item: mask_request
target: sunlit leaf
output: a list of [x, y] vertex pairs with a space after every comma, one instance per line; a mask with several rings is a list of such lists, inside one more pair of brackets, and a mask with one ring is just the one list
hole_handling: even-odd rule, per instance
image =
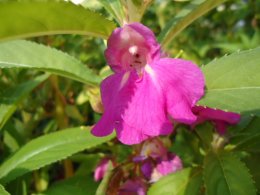
[[140, 22], [144, 13], [147, 8], [152, 2], [152, 0], [144, 0], [146, 1], [140, 0], [126, 0], [125, 2], [125, 6], [127, 10], [128, 17], [129, 22]]
[[3, 195], [10, 195], [4, 188], [0, 183], [0, 194]]
[[249, 114], [260, 114], [260, 48], [249, 50], [232, 54], [213, 61], [201, 68], [204, 73], [206, 81], [206, 94], [199, 103], [200, 105], [204, 105], [215, 108], [219, 108], [225, 110], [236, 112], [241, 112]]
[[124, 22], [125, 18], [125, 16], [123, 6], [120, 0], [99, 0], [99, 1], [104, 7], [114, 18], [118, 23], [119, 24], [122, 26]]
[[42, 194], [46, 195], [73, 195], [71, 194], [80, 195], [95, 194], [96, 189], [98, 185], [98, 183], [93, 180], [93, 176], [91, 175], [86, 175], [82, 176], [74, 176], [68, 179], [60, 181], [55, 183], [52, 186], [51, 185], [47, 191]]
[[88, 148], [90, 148], [106, 142], [115, 136], [113, 135], [102, 138], [92, 136], [89, 128], [85, 127], [78, 127], [74, 128], [60, 131], [42, 136], [33, 140], [29, 142], [19, 150], [7, 160], [0, 166], [0, 182], [5, 183], [10, 181], [21, 175], [49, 164], [65, 158], [73, 154]]
[[193, 171], [189, 168], [187, 168], [172, 174], [166, 176], [162, 178], [157, 182], [152, 185], [148, 192], [148, 195], [195, 195], [200, 194], [200, 188], [202, 184], [202, 173], [200, 169]]
[[114, 23], [110, 21], [98, 14], [94, 12], [68, 2], [56, 2], [52, 1], [46, 2], [39, 2], [36, 1], [32, 2], [15, 2], [1, 3], [0, 8], [0, 22], [1, 26], [0, 31], [0, 39], [9, 39], [30, 37], [47, 35], [58, 34], [74, 34], [89, 35], [103, 38], [107, 38], [115, 27]]
[[159, 42], [161, 42], [162, 46], [165, 47], [169, 44], [172, 39], [176, 36], [189, 25], [198, 18], [202, 16], [220, 4], [226, 1], [227, 0], [193, 0], [184, 8], [173, 18], [167, 23], [165, 27], [160, 34], [158, 38]]
[[[45, 74], [37, 77], [32, 80], [26, 82], [21, 84], [17, 85], [14, 87], [4, 90], [1, 92], [0, 103], [0, 131], [6, 122], [14, 112], [16, 110], [17, 106], [21, 100], [37, 86], [46, 79], [47, 79], [49, 75]], [[1, 57], [1, 52], [0, 55]]]
[[0, 43], [0, 68], [21, 68], [32, 69], [49, 72], [55, 74], [79, 81], [88, 84], [93, 85], [97, 85], [101, 79], [95, 74], [86, 66], [71, 56], [58, 50], [42, 45], [27, 41], [21, 40], [16, 41], [12, 41]]
[[221, 153], [219, 154], [211, 152], [211, 153], [207, 154], [204, 161], [204, 178], [206, 190], [206, 194], [211, 195], [235, 195], [233, 194], [240, 195], [245, 195], [243, 194], [252, 195], [256, 195], [256, 189], [254, 185], [250, 174], [248, 170], [244, 164], [236, 157], [230, 153]]

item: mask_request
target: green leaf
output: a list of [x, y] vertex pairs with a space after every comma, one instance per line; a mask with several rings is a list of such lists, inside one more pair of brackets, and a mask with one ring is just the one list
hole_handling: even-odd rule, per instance
[[0, 22], [1, 26], [0, 31], [0, 39], [13, 39], [56, 34], [72, 34], [89, 35], [103, 38], [107, 38], [115, 27], [114, 23], [106, 19], [102, 16], [94, 12], [87, 10], [80, 6], [77, 6], [71, 3], [65, 2], [35, 2], [15, 2], [1, 3], [0, 8]]
[[214, 128], [212, 124], [208, 123], [202, 123], [204, 124], [200, 124], [195, 127], [195, 130], [197, 134], [202, 142], [202, 145], [203, 143], [205, 149], [208, 150], [211, 148], [211, 144], [213, 140], [213, 134]]
[[161, 42], [162, 46], [165, 47], [169, 44], [174, 37], [175, 37], [183, 30], [194, 21], [198, 18], [202, 16], [220, 4], [226, 1], [227, 0], [193, 0], [188, 5], [166, 24], [165, 28], [163, 29], [158, 38], [159, 42]]
[[175, 140], [173, 140], [173, 144], [174, 143], [170, 149], [173, 152], [179, 156], [182, 160], [185, 166], [186, 165], [191, 165], [195, 163], [200, 164], [201, 160], [202, 162], [202, 157], [199, 150], [200, 145], [199, 144], [199, 139], [194, 135], [197, 135], [191, 132], [191, 131], [181, 127], [180, 126], [177, 130], [177, 134]]
[[[4, 125], [16, 109], [19, 102], [29, 93], [37, 86], [41, 83], [46, 79], [47, 79], [49, 75], [45, 74], [40, 76], [39, 76], [34, 79], [18, 85], [1, 92], [0, 103], [0, 132]], [[1, 56], [1, 51], [0, 54]]]
[[253, 177], [253, 179], [257, 188], [258, 192], [260, 192], [260, 165], [259, 167], [260, 162], [260, 158], [259, 154], [250, 154], [250, 156], [249, 156], [245, 159], [244, 160], [251, 173]]
[[78, 81], [92, 85], [96, 85], [102, 80], [96, 74], [77, 60], [67, 54], [55, 49], [42, 45], [27, 41], [21, 40], [16, 41], [12, 41], [8, 42], [0, 43], [0, 68], [21, 68], [34, 69], [48, 72], [73, 79]]
[[106, 190], [107, 192], [108, 185], [110, 181], [111, 177], [113, 173], [113, 166], [111, 161], [109, 161], [108, 167], [103, 179], [102, 180], [98, 187], [96, 191], [96, 195], [106, 195]]
[[6, 185], [5, 184], [5, 189], [12, 195], [26, 195], [31, 194], [28, 192], [32, 190], [28, 189], [29, 187], [30, 189], [30, 184], [32, 176], [31, 174], [27, 174], [27, 175], [22, 176], [12, 181]]
[[245, 165], [236, 157], [231, 153], [219, 153], [219, 154], [211, 152], [211, 153], [207, 154], [204, 161], [204, 178], [206, 189], [206, 193], [209, 195], [235, 195], [233, 194], [240, 195], [245, 195], [243, 194], [252, 195], [256, 195], [256, 189], [253, 183], [251, 176], [248, 171]]
[[203, 184], [202, 175], [202, 169], [198, 168], [197, 168], [195, 169], [194, 169], [192, 173], [188, 179], [187, 184], [185, 188], [185, 190], [184, 188], [182, 193], [181, 191], [181, 194], [188, 195], [199, 195], [203, 193], [201, 193], [202, 189], [201, 189]]
[[51, 186], [49, 188], [46, 192], [43, 193], [43, 195], [73, 195], [71, 194], [80, 195], [95, 194], [96, 189], [98, 185], [98, 183], [93, 180], [93, 178], [92, 174], [90, 175], [78, 176], [74, 176], [68, 179], [55, 183]]
[[0, 183], [0, 194], [3, 195], [10, 195], [4, 188]]
[[242, 115], [239, 123], [235, 125], [233, 125], [230, 127], [229, 128], [229, 132], [231, 135], [232, 136], [237, 134], [241, 132], [250, 124], [254, 117], [253, 115]]
[[123, 26], [125, 18], [123, 7], [123, 6], [120, 0], [99, 0], [99, 1], [103, 6], [114, 18], [118, 23], [119, 24], [121, 25], [119, 26]]
[[73, 129], [64, 130], [42, 136], [31, 141], [24, 146], [19, 150], [11, 157], [2, 164], [0, 168], [0, 182], [5, 183], [10, 181], [21, 175], [49, 164], [64, 159], [69, 156], [85, 149], [93, 147], [99, 144], [105, 143], [115, 136], [113, 135], [102, 138], [95, 137], [91, 135], [89, 127], [83, 127], [71, 128]]
[[189, 168], [187, 168], [172, 174], [166, 176], [161, 178], [159, 181], [152, 185], [148, 192], [148, 195], [195, 195], [200, 194], [200, 188], [202, 184], [202, 170], [200, 169], [196, 169], [192, 170]]
[[206, 81], [206, 86], [207, 90], [205, 95], [198, 104], [235, 112], [242, 112], [247, 113], [260, 114], [260, 48], [249, 50], [232, 54], [211, 62], [205, 66], [201, 68], [204, 73]]
[[71, 162], [77, 162], [79, 165], [74, 175], [76, 176], [80, 176], [90, 174], [92, 175], [92, 180], [93, 178], [93, 171], [97, 166], [98, 163], [103, 156], [104, 158], [104, 154], [100, 153], [96, 154], [84, 154], [80, 153], [78, 154], [72, 155], [72, 156], [68, 158], [73, 161]]
[[237, 150], [241, 150], [251, 152], [260, 152], [260, 118], [258, 117], [254, 117], [251, 122], [247, 125], [243, 131], [240, 131], [232, 137], [231, 136], [230, 143], [235, 146], [234, 149]]
[[145, 0], [147, 1], [139, 0], [126, 0], [125, 2], [125, 6], [127, 10], [128, 17], [128, 21], [129, 23], [134, 22], [140, 22], [144, 13], [147, 8], [152, 2], [152, 0]]
[[235, 147], [236, 150], [241, 150], [251, 152], [260, 152], [260, 132], [256, 133], [254, 133], [248, 135], [238, 143]]

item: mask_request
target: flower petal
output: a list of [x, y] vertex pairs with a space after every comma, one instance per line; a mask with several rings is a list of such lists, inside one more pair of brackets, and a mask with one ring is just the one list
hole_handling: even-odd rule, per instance
[[106, 136], [112, 133], [114, 129], [114, 113], [109, 114], [108, 112], [104, 112], [104, 113], [100, 119], [92, 129], [91, 132], [94, 135], [98, 137], [101, 137]]
[[112, 133], [115, 127], [116, 115], [119, 115], [118, 110], [116, 110], [117, 94], [120, 86], [120, 82], [123, 78], [123, 74], [119, 73], [110, 76], [103, 80], [101, 84], [101, 95], [102, 101], [104, 108], [104, 112], [101, 118], [91, 131], [93, 135], [98, 136], [104, 136], [108, 135]]
[[228, 124], [222, 121], [215, 121], [216, 128], [217, 132], [221, 135], [224, 135], [226, 132]]
[[139, 23], [132, 23], [128, 25], [135, 30], [144, 37], [144, 38], [149, 45], [150, 49], [151, 54], [152, 52], [153, 59], [158, 58], [159, 60], [160, 54], [160, 46], [156, 39], [155, 35], [154, 34], [149, 28]]
[[102, 160], [100, 161], [95, 169], [94, 174], [94, 180], [96, 181], [100, 181], [104, 176], [108, 169], [108, 167], [110, 159], [108, 158], [102, 158], [104, 159], [100, 159]]
[[151, 66], [147, 65], [141, 77], [134, 71], [122, 73], [117, 73], [109, 77], [102, 82], [101, 88], [102, 100], [105, 108], [105, 112], [101, 119], [92, 130], [93, 135], [102, 136], [110, 134], [115, 127], [117, 132], [118, 138], [123, 144], [137, 144], [150, 137], [161, 135], [166, 135], [172, 132], [172, 125], [168, 118], [167, 112], [177, 121], [190, 124], [196, 120], [196, 116], [192, 113], [191, 108], [203, 94], [204, 83], [204, 79], [200, 69], [190, 62], [185, 60], [164, 58], [154, 62]]
[[102, 82], [101, 87], [102, 100], [103, 102], [105, 111], [101, 119], [92, 130], [92, 133], [97, 136], [104, 136], [110, 134], [115, 127], [119, 140], [125, 144], [137, 144], [152, 136], [164, 135], [169, 134], [172, 130], [172, 125], [169, 120], [165, 111], [166, 110], [164, 96], [161, 89], [155, 84], [152, 77], [145, 72], [140, 79], [136, 72], [127, 72], [125, 73], [117, 73], [109, 77]]
[[139, 178], [133, 178], [135, 179], [131, 179], [127, 180], [122, 186], [121, 185], [118, 193], [120, 195], [143, 195], [147, 194], [146, 191], [147, 191], [147, 187], [143, 179]]
[[193, 113], [196, 115], [197, 115], [197, 119], [194, 123], [193, 126], [194, 126], [208, 120], [212, 121], [215, 125], [216, 129], [219, 133], [219, 134], [223, 135], [226, 131], [228, 125], [233, 125], [237, 124], [240, 120], [240, 114], [232, 112], [228, 112], [218, 109], [214, 109], [207, 107], [200, 106], [196, 106], [192, 108]]
[[167, 149], [164, 145], [162, 141], [158, 138], [153, 138], [155, 139], [146, 140], [148, 141], [144, 142], [141, 148], [140, 154], [141, 156], [145, 156], [146, 158], [150, 157], [154, 159], [158, 158], [159, 157], [163, 156], [167, 154]]
[[149, 158], [148, 160], [144, 162], [141, 166], [141, 170], [143, 175], [144, 175], [146, 179], [150, 180], [151, 178], [152, 173], [154, 168], [153, 163]]
[[120, 99], [122, 105], [121, 109], [121, 120], [116, 124], [116, 128], [118, 135], [119, 140], [126, 144], [136, 144], [152, 136], [164, 135], [169, 134], [172, 130], [172, 125], [169, 120], [165, 111], [165, 106], [164, 95], [159, 87], [154, 83], [153, 78], [149, 75], [145, 71], [141, 79], [135, 72], [132, 72], [127, 83], [120, 91], [118, 95]]
[[151, 66], [154, 71], [157, 75], [160, 84], [166, 96], [167, 111], [172, 117], [176, 121], [185, 123], [190, 124], [196, 120], [196, 116], [192, 113], [191, 109], [196, 103], [204, 94], [204, 77], [202, 71], [194, 64], [190, 61], [179, 59], [163, 58], [159, 60], [152, 63]]
[[226, 122], [229, 124], [237, 124], [240, 120], [240, 114], [232, 112], [227, 112], [219, 109], [215, 109], [208, 107], [199, 106], [195, 106], [192, 110], [193, 110], [194, 114], [198, 115], [200, 117], [205, 119], [206, 120], [218, 120]]
[[171, 173], [173, 173], [177, 171], [182, 169], [183, 167], [181, 159], [176, 155], [172, 154], [174, 153], [169, 153], [166, 159], [160, 160], [159, 161], [155, 168], [154, 168], [153, 172], [151, 176], [151, 182], [155, 182], [159, 180], [162, 176], [165, 176]]
[[108, 46], [105, 52], [105, 56], [107, 60], [107, 62], [115, 72], [120, 72], [125, 69], [123, 68], [127, 65], [125, 63], [129, 62], [130, 61], [129, 56], [125, 55], [131, 47], [134, 46], [145, 48], [148, 50], [149, 55], [151, 59], [159, 59], [160, 55], [160, 46], [157, 42], [155, 37], [153, 33], [150, 29], [143, 25], [139, 23], [130, 23], [132, 24], [127, 24], [123, 26], [125, 27], [115, 29], [111, 35], [108, 40], [107, 45]]

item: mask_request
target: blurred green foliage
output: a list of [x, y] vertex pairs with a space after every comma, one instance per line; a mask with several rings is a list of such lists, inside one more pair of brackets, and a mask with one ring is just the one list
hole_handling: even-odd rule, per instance
[[[0, 162], [34, 138], [60, 129], [84, 125], [93, 125], [100, 117], [100, 105], [98, 87], [93, 87], [62, 77], [53, 75], [47, 80], [38, 86], [24, 99], [18, 104], [18, 108], [2, 129], [5, 132], [1, 135], [0, 150]], [[260, 0], [230, 0], [194, 22], [173, 40], [165, 52], [172, 57], [177, 56], [194, 61], [199, 65], [205, 64], [213, 59], [235, 51], [254, 48], [260, 46]], [[89, 184], [78, 194], [89, 192], [93, 193], [98, 185], [92, 181], [93, 170], [98, 160], [105, 155], [115, 154], [120, 162], [124, 162], [131, 151], [130, 147], [121, 145], [115, 141], [118, 145], [114, 148], [103, 145], [85, 151], [70, 158], [76, 173], [72, 178], [68, 178], [63, 170], [64, 166], [63, 162], [56, 163], [35, 171], [17, 179], [7, 185], [6, 189], [15, 195], [39, 193], [47, 189], [47, 185], [52, 187], [45, 194], [61, 194], [65, 191], [57, 192], [68, 184], [75, 185], [80, 185], [84, 182]], [[30, 38], [29, 40], [56, 48], [80, 60], [83, 64], [102, 76], [110, 74], [103, 53], [106, 47], [106, 42], [101, 39], [88, 36], [72, 35], [53, 35]], [[143, 16], [142, 23], [149, 27], [158, 35], [169, 20], [191, 1], [154, 0]], [[192, 137], [190, 132], [180, 129], [181, 133], [176, 138], [177, 144], [171, 149], [177, 153], [181, 151], [188, 151], [183, 157], [188, 165], [202, 161], [198, 149], [198, 138]], [[8, 89], [24, 82], [31, 80], [40, 74], [35, 70], [15, 69], [0, 69], [0, 95]], [[112, 20], [112, 18], [98, 1], [92, 0], [86, 0], [81, 4], [89, 9], [102, 14]], [[183, 142], [196, 145], [195, 149], [182, 146]], [[1, 4], [9, 0], [0, 0]], [[65, 189], [73, 193], [74, 189]], [[55, 188], [51, 185], [60, 186]], [[12, 189], [15, 184], [16, 188]]]

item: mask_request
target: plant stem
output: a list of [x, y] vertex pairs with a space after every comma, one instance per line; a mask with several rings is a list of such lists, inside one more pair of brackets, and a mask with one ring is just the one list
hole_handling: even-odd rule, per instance
[[[59, 81], [57, 76], [55, 75], [54, 75], [50, 77], [51, 81], [55, 95], [55, 105], [56, 105], [54, 114], [58, 124], [59, 129], [64, 129], [68, 127], [69, 125], [69, 120], [67, 116], [65, 111], [66, 103], [66, 99], [63, 95], [59, 88]], [[74, 172], [73, 164], [72, 164], [71, 160], [65, 159], [63, 162], [65, 179], [70, 177], [73, 176]]]

